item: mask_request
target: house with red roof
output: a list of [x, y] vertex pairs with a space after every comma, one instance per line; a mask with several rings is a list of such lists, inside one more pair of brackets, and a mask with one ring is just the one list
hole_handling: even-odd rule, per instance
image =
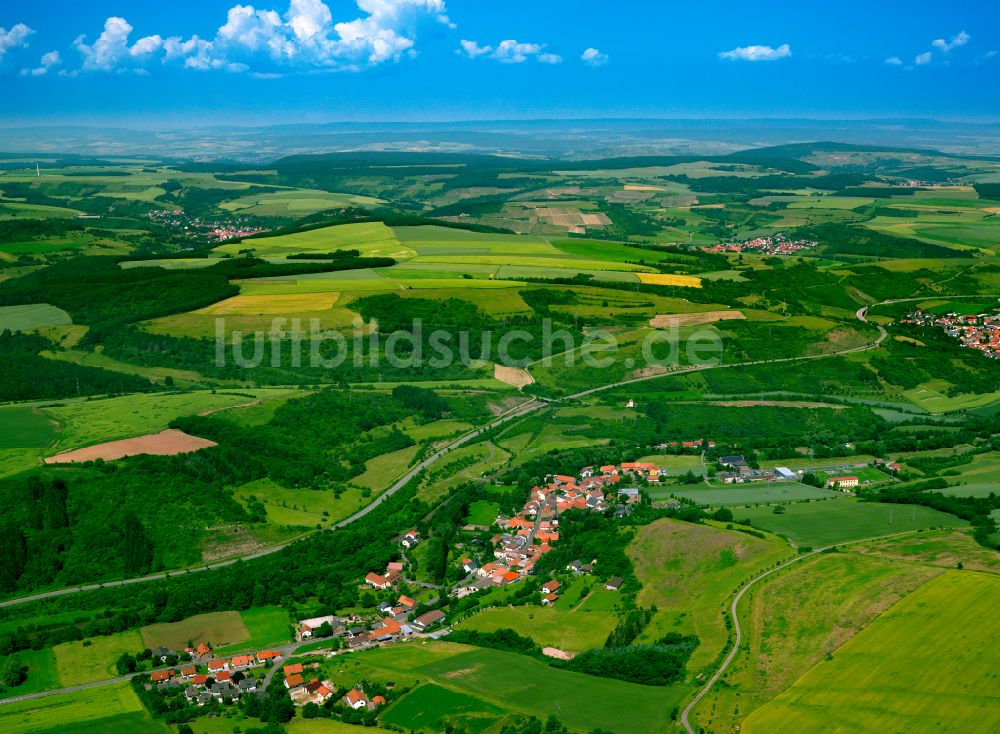
[[362, 690], [356, 688], [349, 691], [342, 699], [345, 705], [355, 710], [359, 710], [368, 707], [368, 699]]
[[379, 590], [384, 590], [390, 588], [392, 585], [392, 581], [388, 578], [372, 572], [365, 577], [365, 583], [366, 583]]
[[240, 655], [235, 657], [231, 661], [231, 666], [233, 670], [243, 670], [254, 666], [256, 663], [254, 656], [250, 655]]

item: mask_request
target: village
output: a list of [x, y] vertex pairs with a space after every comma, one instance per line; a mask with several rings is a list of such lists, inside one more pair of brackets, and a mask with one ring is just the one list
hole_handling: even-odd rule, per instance
[[[310, 703], [321, 705], [333, 698], [339, 688], [329, 680], [320, 680], [309, 675], [312, 670], [319, 667], [318, 663], [296, 663], [279, 666], [286, 653], [281, 650], [266, 650], [229, 657], [216, 657], [208, 644], [201, 643], [195, 648], [188, 648], [180, 655], [162, 647], [152, 651], [153, 664], [183, 659], [183, 664], [151, 672], [147, 690], [153, 690], [166, 697], [175, 697], [182, 693], [184, 702], [192, 706], [203, 707], [215, 704], [230, 705], [249, 695], [263, 697], [273, 677], [280, 673], [292, 704], [302, 707]], [[355, 711], [374, 711], [387, 702], [383, 696], [368, 697], [360, 686], [339, 692], [344, 706]], [[320, 630], [328, 634], [342, 633], [342, 628], [330, 628], [330, 616], [318, 620], [308, 620], [320, 627], [326, 625], [327, 629]], [[297, 638], [300, 642], [311, 636], [311, 629], [303, 623]]]
[[270, 666], [282, 656], [278, 650], [264, 650], [249, 654], [237, 655], [231, 658], [216, 657], [207, 643], [200, 643], [194, 648], [187, 648], [180, 654], [164, 648], [157, 648], [151, 651], [154, 664], [182, 660], [177, 666], [153, 671], [150, 675], [150, 687], [162, 694], [168, 695], [182, 692], [187, 704], [203, 706], [216, 702], [225, 703], [237, 701], [244, 695], [252, 694], [261, 695], [271, 675]]
[[908, 314], [901, 323], [923, 326], [934, 326], [942, 329], [950, 336], [959, 340], [963, 347], [977, 350], [994, 359], [1000, 358], [1000, 313], [961, 314], [954, 312], [938, 315], [918, 310]]
[[146, 216], [153, 221], [172, 229], [179, 230], [192, 235], [205, 236], [210, 242], [222, 242], [247, 237], [269, 231], [269, 229], [242, 222], [239, 218], [234, 222], [227, 222], [212, 220], [204, 220], [199, 217], [190, 216], [180, 209], [166, 210], [157, 210], [149, 211]]
[[[560, 516], [569, 510], [612, 514], [615, 518], [629, 515], [642, 500], [644, 490], [670, 482], [670, 469], [653, 462], [636, 461], [581, 468], [576, 475], [548, 474], [543, 484], [533, 487], [522, 507], [514, 513], [499, 513], [493, 524], [497, 531], [489, 539], [489, 545], [458, 559], [463, 579], [443, 589], [406, 578], [406, 555], [423, 541], [420, 532], [413, 527], [397, 539], [402, 560], [390, 561], [385, 568], [368, 572], [361, 583], [382, 598], [372, 614], [361, 611], [342, 616], [331, 614], [299, 620], [295, 626], [295, 643], [285, 648], [218, 658], [205, 642], [179, 653], [161, 648], [152, 651], [152, 661], [175, 665], [151, 673], [147, 689], [195, 707], [232, 704], [249, 695], [263, 696], [272, 679], [279, 676], [294, 706], [321, 705], [333, 700], [354, 712], [371, 714], [387, 704], [384, 695], [368, 695], [361, 684], [345, 690], [318, 674], [321, 662], [283, 662], [304, 646], [316, 655], [331, 657], [412, 640], [437, 640], [451, 633], [446, 614], [435, 606], [446, 596], [459, 600], [485, 590], [505, 588], [535, 576], [535, 565], [560, 542]], [[799, 481], [804, 473], [781, 467], [754, 469], [743, 455], [721, 455], [715, 463], [725, 469], [715, 475], [716, 482], [733, 483]], [[619, 592], [625, 580], [618, 575], [602, 578], [594, 562], [578, 558], [560, 570], [572, 575], [596, 575], [605, 590]], [[526, 597], [543, 607], [557, 603], [564, 584], [550, 576]], [[655, 447], [660, 450], [700, 454], [717, 448], [714, 440], [668, 441]], [[849, 492], [865, 483], [858, 475], [834, 474], [825, 477], [826, 488]], [[437, 597], [422, 596], [422, 602], [399, 589], [435, 589]]]
[[741, 242], [731, 243], [718, 243], [714, 245], [700, 247], [702, 251], [714, 253], [724, 253], [729, 252], [744, 253], [744, 252], [767, 256], [776, 255], [793, 255], [804, 250], [818, 246], [817, 242], [810, 240], [790, 240], [786, 235], [780, 233], [770, 236], [761, 236]]

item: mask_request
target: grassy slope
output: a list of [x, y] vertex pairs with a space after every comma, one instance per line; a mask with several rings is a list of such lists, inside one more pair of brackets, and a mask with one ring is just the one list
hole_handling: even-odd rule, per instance
[[741, 729], [748, 734], [879, 731], [883, 734], [952, 731], [966, 734], [993, 733], [1000, 727], [1000, 688], [997, 670], [1000, 665], [1000, 628], [994, 622], [996, 605], [1000, 599], [1000, 578], [969, 572], [949, 572], [931, 581], [892, 608], [833, 655], [832, 659], [820, 662], [777, 699], [751, 714]]
[[940, 571], [923, 567], [911, 567], [880, 559], [844, 554], [821, 555], [793, 566], [751, 592], [741, 606], [741, 619], [747, 632], [743, 649], [724, 678], [725, 685], [717, 686], [695, 710], [694, 722], [713, 731], [732, 731], [743, 717], [787, 688], [828, 653], [835, 650], [857, 634], [894, 603]]
[[670, 631], [697, 634], [702, 642], [692, 656], [688, 669], [697, 672], [712, 663], [726, 644], [727, 633], [721, 612], [742, 581], [758, 570], [765, 568], [790, 555], [792, 549], [778, 540], [763, 540], [738, 532], [669, 520], [662, 520], [641, 528], [628, 550], [644, 588], [639, 594], [638, 603], [645, 608], [655, 604], [659, 611], [644, 635], [644, 639], [655, 639]]

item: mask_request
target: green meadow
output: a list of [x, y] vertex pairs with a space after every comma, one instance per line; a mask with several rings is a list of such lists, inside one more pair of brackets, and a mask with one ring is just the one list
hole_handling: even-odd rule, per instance
[[111, 679], [118, 676], [113, 664], [123, 652], [137, 654], [145, 647], [143, 638], [136, 629], [110, 635], [91, 638], [84, 640], [62, 643], [52, 648], [55, 659], [58, 678], [63, 687], [67, 687]]
[[18, 406], [0, 406], [0, 450], [11, 449], [43, 448], [51, 444], [57, 433], [57, 428], [52, 420], [35, 408]]
[[416, 731], [440, 732], [457, 725], [470, 732], [481, 732], [505, 714], [505, 710], [498, 706], [478, 699], [467, 694], [433, 684], [424, 684], [388, 708], [382, 718], [384, 722]]
[[80, 401], [42, 408], [45, 414], [58, 422], [62, 427], [59, 437], [59, 449], [74, 448], [156, 432], [165, 429], [171, 421], [178, 417], [203, 413], [241, 404], [253, 402], [256, 398], [247, 395], [263, 397], [278, 396], [291, 391], [276, 389], [264, 389], [242, 394], [206, 391], [196, 391], [180, 393], [140, 394], [98, 400]]
[[0, 706], [0, 728], [7, 734], [115, 734], [122, 732], [133, 734], [169, 734], [170, 730], [164, 723], [151, 720], [146, 713], [140, 701], [128, 683], [117, 684]]
[[871, 503], [844, 498], [830, 500], [797, 502], [781, 506], [783, 513], [776, 514], [771, 506], [740, 508], [733, 511], [737, 520], [747, 519], [755, 526], [787, 537], [797, 544], [815, 547], [936, 527], [960, 527], [968, 524], [954, 516], [920, 506]]
[[[670, 723], [670, 710], [681, 703], [690, 690], [685, 686], [648, 687], [610, 679], [598, 679], [577, 673], [555, 669], [544, 663], [523, 655], [442, 642], [397, 645], [336, 658], [324, 664], [323, 673], [338, 683], [367, 676], [380, 680], [394, 680], [399, 685], [429, 683], [479, 701], [477, 706], [532, 715], [544, 720], [554, 714], [573, 731], [589, 731], [595, 728], [641, 734], [663, 731]], [[404, 698], [394, 706], [411, 711]], [[432, 710], [428, 716], [445, 713]]]
[[790, 502], [809, 499], [824, 499], [837, 496], [832, 491], [790, 481], [768, 483], [764, 482], [745, 485], [733, 485], [720, 487], [700, 485], [655, 488], [650, 491], [653, 499], [665, 499], [670, 496], [684, 497], [702, 505], [711, 506], [736, 506], [782, 502]]
[[63, 310], [48, 304], [34, 304], [21, 306], [0, 306], [0, 330], [23, 331], [53, 326], [67, 325], [72, 323], [71, 317]]

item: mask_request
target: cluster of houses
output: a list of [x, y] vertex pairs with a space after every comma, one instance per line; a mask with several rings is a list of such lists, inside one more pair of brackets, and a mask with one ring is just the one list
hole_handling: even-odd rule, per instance
[[606, 512], [613, 502], [624, 515], [627, 507], [640, 501], [642, 493], [629, 480], [641, 479], [658, 483], [667, 470], [647, 462], [624, 462], [619, 465], [582, 468], [578, 476], [554, 474], [547, 476], [545, 485], [534, 487], [522, 509], [511, 517], [499, 516], [495, 522], [504, 531], [492, 537], [494, 561], [481, 565], [469, 557], [461, 558], [462, 569], [471, 576], [453, 592], [459, 597], [487, 588], [515, 583], [532, 574], [539, 559], [552, 550], [552, 545], [559, 541], [559, 515], [568, 510]]
[[952, 312], [940, 316], [918, 310], [909, 314], [902, 322], [925, 326], [935, 326], [941, 328], [950, 336], [959, 340], [962, 346], [979, 351], [991, 358], [1000, 358], [1000, 313], [965, 315]]
[[149, 212], [146, 216], [150, 219], [166, 226], [193, 234], [201, 234], [206, 236], [209, 240], [217, 242], [243, 238], [269, 231], [269, 229], [241, 222], [238, 218], [233, 221], [222, 222], [204, 219], [188, 215], [181, 208], [172, 210], [156, 210]]
[[[252, 669], [264, 666], [282, 655], [278, 651], [266, 650], [251, 654], [239, 655], [232, 658], [212, 658], [211, 649], [202, 642], [197, 649], [188, 651], [192, 657], [192, 663], [151, 673], [151, 682], [160, 693], [167, 693], [183, 688], [184, 697], [190, 705], [204, 706], [214, 701], [237, 701], [242, 695], [257, 693], [262, 684], [252, 673]], [[153, 659], [169, 657], [170, 652], [156, 648]]]
[[381, 618], [376, 624], [363, 624], [359, 618], [345, 619], [331, 615], [299, 621], [295, 635], [299, 641], [313, 638], [321, 628], [328, 625], [329, 636], [340, 638], [347, 650], [354, 651], [427, 634], [445, 621], [445, 614], [439, 610], [432, 610], [416, 616], [417, 602], [412, 598], [402, 594], [395, 603], [384, 602], [377, 607]]
[[749, 252], [762, 255], [792, 255], [807, 249], [816, 247], [818, 242], [810, 240], [791, 240], [786, 235], [779, 233], [772, 236], [763, 236], [736, 243], [719, 243], [715, 245], [700, 247], [703, 251], [716, 253], [735, 252]]
[[323, 681], [313, 678], [307, 682], [304, 677], [305, 670], [302, 662], [283, 666], [282, 672], [284, 677], [284, 684], [293, 703], [302, 706], [308, 703], [323, 704], [332, 697], [336, 688], [330, 681]]

